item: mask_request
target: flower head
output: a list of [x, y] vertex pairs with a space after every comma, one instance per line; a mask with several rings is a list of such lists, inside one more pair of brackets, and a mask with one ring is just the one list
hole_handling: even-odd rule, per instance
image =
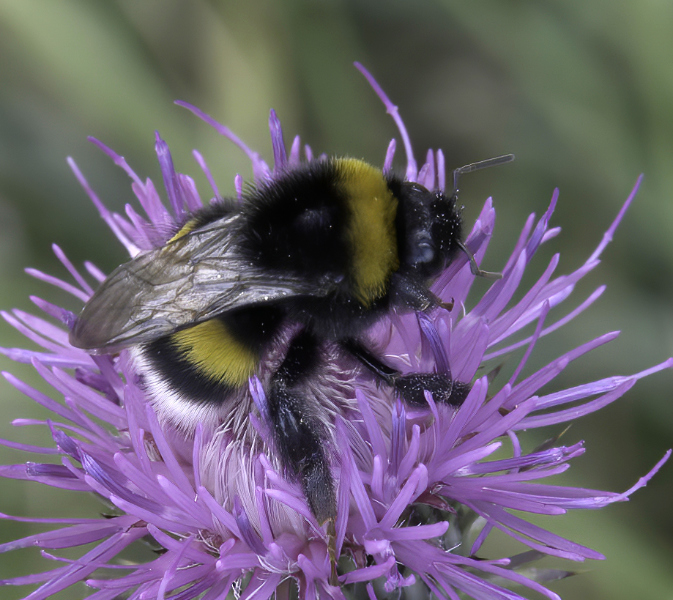
[[[521, 278], [540, 246], [560, 233], [549, 225], [558, 193], [540, 220], [530, 215], [498, 279], [476, 303], [467, 299], [474, 279], [467, 255], [458, 255], [432, 286], [433, 293], [455, 308], [424, 313], [393, 313], [377, 322], [366, 334], [389, 364], [403, 373], [441, 371], [473, 386], [460, 407], [437, 404], [426, 392], [427, 407], [410, 407], [339, 362], [327, 367], [315, 394], [330, 407], [330, 453], [336, 489], [336, 518], [319, 524], [299, 484], [285, 476], [275, 453], [265, 387], [255, 376], [231, 419], [213, 427], [205, 417], [188, 428], [176, 427], [148, 402], [138, 365], [129, 351], [96, 357], [70, 345], [67, 338], [76, 316], [39, 298], [34, 304], [62, 326], [17, 310], [2, 316], [42, 350], [3, 349], [14, 360], [31, 363], [62, 401], [55, 400], [5, 372], [9, 382], [55, 415], [43, 424], [49, 427], [61, 465], [36, 462], [1, 467], [0, 475], [102, 496], [115, 511], [98, 519], [54, 519], [59, 528], [0, 546], [0, 552], [34, 545], [48, 550], [92, 544], [76, 561], [46, 555], [62, 564], [51, 571], [8, 580], [3, 584], [40, 584], [27, 598], [42, 600], [82, 580], [92, 588], [91, 598], [112, 600], [125, 593], [129, 599], [222, 600], [233, 590], [244, 599], [293, 596], [342, 598], [418, 588], [455, 600], [460, 592], [475, 599], [521, 599], [509, 586], [523, 586], [553, 599], [558, 597], [539, 583], [563, 573], [539, 570], [536, 580], [525, 577], [518, 568], [543, 555], [578, 561], [603, 556], [528, 522], [520, 513], [559, 515], [573, 508], [598, 508], [626, 499], [657, 472], [671, 451], [629, 491], [617, 493], [552, 485], [546, 479], [569, 468], [571, 459], [585, 452], [582, 442], [559, 447], [558, 437], [531, 452], [523, 451], [519, 438], [523, 430], [566, 423], [615, 401], [645, 375], [673, 366], [673, 359], [631, 376], [616, 376], [552, 392], [543, 391], [569, 363], [617, 337], [610, 332], [565, 353], [531, 375], [522, 378], [523, 369], [539, 338], [550, 334], [588, 308], [605, 291], [603, 286], [550, 324], [547, 316], [570, 297], [577, 282], [594, 269], [636, 192], [638, 184], [588, 261], [568, 275], [554, 276], [559, 256], [554, 256], [535, 284], [520, 293]], [[94, 140], [130, 177], [144, 216], [128, 205], [125, 216], [109, 212], [71, 159], [72, 169], [104, 219], [132, 257], [163, 245], [203, 202], [191, 178], [175, 170], [167, 144], [157, 135], [156, 148], [168, 202], [166, 207], [151, 180], [143, 181], [118, 154]], [[279, 121], [272, 110], [269, 122], [274, 160], [272, 168], [228, 129], [189, 104], [181, 103], [242, 149], [251, 160], [254, 183], [261, 185], [315, 157], [297, 136], [287, 150]], [[446, 188], [442, 151], [429, 151], [420, 170], [414, 160], [409, 138], [396, 109], [366, 71], [362, 70], [398, 125], [407, 156], [406, 179], [433, 191]], [[489, 199], [464, 243], [479, 261], [485, 256], [496, 215]], [[54, 247], [74, 283], [30, 271], [85, 302], [94, 293], [91, 283]], [[481, 545], [495, 528], [519, 541], [526, 552], [513, 557], [482, 558]], [[142, 539], [151, 539], [161, 550], [153, 560], [139, 564], [122, 564], [123, 550]], [[518, 364], [506, 382], [500, 382], [494, 360], [521, 350]], [[221, 195], [202, 155], [193, 154], [212, 186], [215, 203]], [[396, 143], [392, 140], [384, 161], [383, 172], [391, 170]], [[330, 393], [341, 385], [348, 401], [334, 404]], [[88, 276], [101, 283], [106, 276], [87, 262]], [[12, 443], [27, 452], [43, 452], [41, 448]], [[236, 194], [242, 198], [243, 181], [235, 178]]]

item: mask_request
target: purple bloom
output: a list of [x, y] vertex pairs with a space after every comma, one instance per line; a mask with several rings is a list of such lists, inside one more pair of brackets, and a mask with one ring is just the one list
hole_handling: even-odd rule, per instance
[[[75, 315], [35, 297], [34, 304], [60, 325], [17, 310], [2, 316], [42, 350], [2, 349], [12, 360], [30, 362], [63, 401], [56, 401], [5, 372], [5, 379], [55, 415], [46, 422], [56, 445], [51, 449], [4, 441], [29, 453], [61, 456], [60, 465], [35, 462], [0, 467], [3, 477], [30, 480], [79, 492], [96, 492], [117, 510], [98, 519], [27, 519], [59, 528], [0, 546], [2, 552], [35, 545], [60, 564], [53, 571], [2, 581], [6, 585], [40, 584], [27, 598], [41, 600], [83, 580], [92, 588], [91, 599], [111, 600], [125, 593], [129, 599], [224, 600], [232, 590], [247, 598], [369, 597], [399, 589], [420, 588], [454, 600], [462, 594], [481, 600], [523, 598], [508, 587], [526, 587], [553, 599], [559, 597], [540, 583], [568, 573], [539, 569], [535, 581], [521, 574], [519, 568], [546, 554], [577, 561], [604, 558], [598, 553], [525, 521], [521, 512], [556, 515], [572, 508], [598, 508], [624, 499], [651, 479], [671, 453], [624, 494], [558, 486], [542, 481], [569, 468], [571, 459], [584, 453], [583, 442], [556, 447], [556, 439], [527, 454], [518, 440], [522, 430], [566, 423], [615, 401], [645, 375], [673, 366], [673, 359], [633, 375], [612, 377], [553, 392], [540, 392], [572, 361], [617, 337], [611, 332], [567, 352], [525, 379], [520, 373], [540, 337], [550, 334], [589, 307], [605, 291], [603, 286], [550, 324], [549, 312], [569, 298], [577, 282], [594, 268], [637, 191], [638, 183], [591, 257], [573, 273], [555, 277], [556, 255], [533, 286], [514, 298], [525, 270], [539, 247], [560, 233], [549, 225], [558, 193], [540, 220], [530, 215], [498, 280], [475, 302], [467, 298], [474, 278], [465, 255], [459, 255], [433, 285], [433, 292], [455, 307], [427, 314], [392, 314], [367, 332], [388, 363], [403, 372], [450, 371], [457, 380], [474, 382], [460, 409], [435, 404], [427, 393], [428, 408], [409, 408], [364, 378], [356, 380], [351, 406], [334, 416], [334, 477], [338, 484], [334, 532], [316, 522], [298, 483], [285, 480], [273, 452], [264, 389], [253, 377], [248, 401], [240, 404], [235, 425], [213, 429], [201, 424], [184, 433], [163, 422], [147, 402], [129, 351], [113, 356], [91, 356], [67, 343]], [[157, 135], [156, 148], [168, 201], [167, 209], [151, 180], [142, 181], [121, 156], [94, 140], [130, 177], [144, 216], [128, 205], [125, 215], [109, 213], [71, 159], [70, 166], [104, 219], [132, 257], [163, 244], [186, 216], [204, 204], [192, 178], [175, 171], [167, 144]], [[296, 136], [288, 151], [275, 112], [269, 117], [274, 163], [272, 169], [228, 129], [194, 107], [181, 103], [241, 148], [251, 160], [254, 180], [261, 183], [314, 157]], [[443, 152], [429, 151], [420, 170], [413, 157], [409, 138], [395, 108], [368, 73], [361, 68], [399, 127], [407, 158], [406, 178], [433, 190], [445, 188]], [[85, 303], [94, 288], [57, 247], [53, 248], [74, 283], [31, 270], [30, 274], [64, 289]], [[479, 262], [485, 255], [496, 215], [489, 199], [465, 242]], [[494, 528], [522, 543], [521, 555], [483, 559], [478, 551]], [[138, 565], [120, 562], [126, 547], [148, 537], [163, 550], [153, 560]], [[505, 383], [496, 376], [497, 358], [521, 349], [518, 367]], [[77, 561], [60, 558], [47, 551], [92, 544]], [[193, 154], [211, 184], [215, 203], [221, 195], [202, 155]], [[85, 271], [98, 283], [106, 277], [89, 262]], [[396, 146], [392, 141], [385, 158], [383, 170], [390, 170]], [[243, 183], [239, 176], [234, 183], [240, 198]], [[36, 424], [24, 419], [15, 425]]]

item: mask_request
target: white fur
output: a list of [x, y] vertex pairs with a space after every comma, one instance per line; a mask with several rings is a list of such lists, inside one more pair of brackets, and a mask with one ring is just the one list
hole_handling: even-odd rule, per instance
[[[260, 482], [259, 453], [265, 453], [275, 471], [283, 475], [282, 466], [273, 448], [268, 446], [253, 425], [249, 415], [253, 414], [269, 430], [273, 425], [263, 422], [247, 386], [232, 392], [220, 403], [200, 403], [173, 389], [163, 377], [154, 369], [141, 350], [131, 349], [131, 358], [134, 369], [140, 377], [140, 384], [163, 426], [175, 428], [188, 438], [192, 438], [198, 424], [202, 423], [205, 441], [201, 454], [199, 467], [202, 483], [225, 509], [233, 511], [234, 498], [238, 497], [254, 528], [261, 531], [258, 515], [256, 492], [258, 486], [267, 487], [266, 477]], [[306, 414], [325, 427], [325, 449], [334, 470], [338, 470], [338, 461], [334, 460], [336, 419], [357, 410], [354, 390], [355, 380], [360, 368], [351, 359], [345, 358], [336, 344], [324, 344], [321, 368], [301, 388]], [[264, 502], [267, 515], [276, 534], [286, 531], [304, 531], [307, 526], [305, 519], [282, 504], [267, 498]], [[257, 375], [265, 387], [285, 355], [294, 331], [285, 331], [263, 357]], [[301, 498], [301, 486], [295, 482], [288, 482]], [[378, 391], [371, 389], [367, 395], [381, 395]], [[334, 480], [338, 485], [338, 472]]]

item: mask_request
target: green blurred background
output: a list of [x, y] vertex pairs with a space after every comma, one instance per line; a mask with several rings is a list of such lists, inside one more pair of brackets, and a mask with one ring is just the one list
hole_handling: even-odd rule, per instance
[[[673, 34], [673, 3], [642, 1], [350, 1], [58, 0], [0, 0], [0, 307], [31, 310], [30, 293], [76, 308], [72, 300], [23, 274], [26, 265], [60, 276], [66, 275], [49, 248], [56, 241], [77, 265], [89, 258], [107, 272], [126, 258], [67, 167], [65, 158], [72, 155], [107, 205], [119, 211], [133, 198], [127, 177], [85, 138], [92, 134], [123, 154], [142, 177], [160, 178], [152, 148], [155, 129], [170, 143], [177, 169], [195, 175], [204, 196], [208, 188], [189, 152], [201, 149], [224, 192], [232, 192], [234, 173], [250, 174], [242, 154], [172, 100], [187, 100], [215, 116], [269, 158], [267, 111], [273, 106], [282, 120], [288, 141], [296, 132], [317, 151], [362, 157], [380, 165], [395, 126], [352, 63], [356, 59], [369, 68], [402, 112], [419, 159], [428, 147], [443, 147], [450, 168], [503, 153], [516, 153], [516, 163], [465, 177], [461, 185], [466, 221], [472, 221], [487, 196], [493, 195], [499, 219], [485, 267], [497, 271], [529, 212], [543, 213], [555, 186], [562, 191], [553, 223], [564, 231], [533, 264], [531, 277], [541, 272], [554, 251], [561, 250], [560, 274], [578, 267], [594, 248], [642, 171], [645, 183], [598, 270], [577, 288], [573, 307], [601, 282], [609, 285], [598, 305], [538, 347], [526, 372], [600, 333], [621, 328], [621, 338], [571, 366], [553, 385], [557, 389], [613, 374], [633, 374], [673, 354]], [[583, 574], [551, 585], [565, 599], [673, 598], [673, 463], [630, 501], [598, 512], [576, 512], [546, 523], [552, 530], [605, 553], [609, 561], [580, 565]], [[641, 382], [623, 400], [575, 424], [563, 439], [567, 444], [585, 438], [589, 450], [558, 482], [617, 491], [628, 489], [673, 443], [672, 372], [664, 372]], [[101, 510], [97, 501], [22, 482], [2, 481], [0, 512], [38, 516], [94, 516]], [[2, 380], [0, 437], [32, 443], [49, 443], [45, 433], [35, 428], [12, 428], [12, 418], [48, 416]], [[0, 578], [47, 568], [35, 549], [0, 556]], [[0, 521], [0, 542], [38, 531], [29, 525]], [[2, 359], [0, 365], [48, 392], [27, 367]], [[0, 327], [1, 346], [28, 345], [10, 326]], [[2, 448], [1, 463], [25, 462], [25, 455]], [[20, 598], [30, 590], [2, 588], [0, 598]], [[83, 598], [84, 587], [58, 598]], [[534, 432], [524, 442], [531, 448], [542, 433]]]

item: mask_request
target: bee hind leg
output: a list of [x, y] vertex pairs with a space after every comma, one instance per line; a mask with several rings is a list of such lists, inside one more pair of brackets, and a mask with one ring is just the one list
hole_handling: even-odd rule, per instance
[[326, 432], [324, 426], [315, 415], [310, 414], [307, 409], [307, 400], [302, 395], [299, 385], [319, 365], [317, 341], [310, 333], [302, 331], [293, 339], [283, 362], [272, 378], [267, 396], [269, 415], [272, 422], [276, 449], [286, 470], [300, 481], [311, 511], [321, 525], [336, 516], [336, 502], [335, 487], [325, 449]]
[[410, 373], [405, 375], [384, 363], [358, 341], [354, 339], [347, 339], [342, 342], [342, 346], [380, 380], [393, 388], [407, 403], [417, 406], [426, 405], [425, 391], [430, 392], [435, 402], [455, 406], [461, 406], [471, 389], [470, 384], [454, 380], [449, 373]]

